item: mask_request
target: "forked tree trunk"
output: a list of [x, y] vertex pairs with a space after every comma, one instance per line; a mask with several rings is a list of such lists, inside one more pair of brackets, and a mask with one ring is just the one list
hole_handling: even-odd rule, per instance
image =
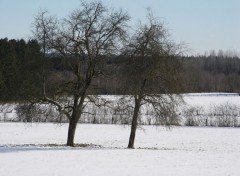
[[[82, 111], [77, 110], [79, 109], [82, 109], [85, 97], [85, 95], [84, 93], [82, 97], [79, 103], [80, 104], [74, 103], [75, 105], [75, 109], [78, 109], [76, 110], [73, 110], [72, 116], [69, 123], [68, 134], [67, 142], [67, 146], [74, 147], [74, 141], [75, 133], [78, 122], [81, 117], [82, 113]], [[78, 101], [78, 97], [73, 101]]]
[[135, 100], [135, 104], [133, 117], [131, 127], [131, 131], [129, 139], [128, 148], [134, 149], [132, 148], [134, 148], [134, 144], [136, 132], [137, 127], [138, 123], [138, 116], [140, 108], [140, 102], [139, 100]]

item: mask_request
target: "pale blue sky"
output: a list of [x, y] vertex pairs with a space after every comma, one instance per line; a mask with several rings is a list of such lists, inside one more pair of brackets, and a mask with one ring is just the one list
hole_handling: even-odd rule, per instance
[[[144, 17], [146, 12], [146, 7], [151, 7], [155, 15], [163, 18], [165, 21], [173, 39], [177, 42], [183, 41], [188, 44], [188, 47], [191, 48], [194, 53], [204, 53], [204, 52], [212, 49], [219, 50], [219, 49], [226, 50], [230, 49], [240, 52], [240, 0], [101, 0], [106, 4], [115, 8], [122, 8], [129, 12], [132, 17], [132, 23], [134, 24], [140, 19]], [[79, 5], [79, 0], [0, 0], [0, 38], [23, 38], [28, 39], [31, 35], [31, 24], [33, 21], [34, 15], [41, 9], [48, 9], [50, 13], [63, 18]]]

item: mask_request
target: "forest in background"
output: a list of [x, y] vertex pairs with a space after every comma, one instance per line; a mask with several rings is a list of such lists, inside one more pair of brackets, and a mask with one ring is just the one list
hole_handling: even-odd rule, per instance
[[[7, 101], [14, 101], [25, 100], [32, 96], [37, 96], [41, 94], [42, 67], [44, 59], [39, 43], [35, 40], [24, 41], [23, 39], [19, 40], [12, 39], [10, 40], [6, 39], [0, 39], [0, 99], [2, 102]], [[178, 89], [178, 93], [211, 92], [240, 92], [240, 58], [231, 53], [220, 51], [216, 52], [212, 50], [211, 54], [198, 56], [183, 56], [176, 59], [181, 61], [182, 70], [181, 77], [182, 79], [179, 85], [175, 85]], [[128, 94], [127, 90], [123, 90], [121, 82], [126, 74], [124, 70], [119, 68], [125, 65], [128, 59], [126, 56], [108, 56], [105, 63], [100, 66], [104, 68], [105, 72], [104, 76], [94, 79], [91, 91], [92, 94], [100, 94], [104, 95], [111, 94], [115, 95], [124, 94]], [[49, 94], [58, 87], [56, 84], [60, 80], [67, 80], [72, 76], [68, 71], [67, 65], [62, 57], [53, 53], [48, 53], [46, 66], [47, 80], [47, 87]], [[160, 83], [155, 82], [152, 86], [156, 87], [160, 86]], [[165, 92], [156, 92], [160, 94]]]

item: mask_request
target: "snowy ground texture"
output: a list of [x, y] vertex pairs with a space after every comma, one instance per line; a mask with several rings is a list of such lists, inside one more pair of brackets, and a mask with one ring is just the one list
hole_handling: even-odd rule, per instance
[[70, 148], [62, 146], [48, 146], [44, 144], [65, 144], [67, 132], [67, 124], [60, 125], [47, 123], [43, 124], [9, 123], [0, 123], [0, 176], [65, 176], [69, 175], [74, 176], [158, 176], [194, 176], [198, 175], [205, 176], [240, 176], [240, 128], [187, 127], [173, 127], [172, 130], [150, 126], [144, 126], [137, 131], [135, 150], [126, 149], [130, 130], [129, 126], [107, 125], [93, 125], [79, 124], [77, 130], [75, 139], [76, 143], [91, 144], [95, 144], [84, 148], [78, 147], [74, 148]]

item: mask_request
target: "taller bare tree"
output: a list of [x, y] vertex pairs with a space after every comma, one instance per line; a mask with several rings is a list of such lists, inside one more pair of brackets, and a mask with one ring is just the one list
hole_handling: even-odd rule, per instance
[[[62, 26], [54, 26], [53, 30], [43, 33], [43, 40], [46, 35], [51, 51], [59, 53], [64, 57], [67, 68], [69, 79], [61, 82], [56, 90], [54, 95], [50, 96], [47, 92], [43, 92], [43, 97], [37, 102], [45, 103], [49, 103], [56, 106], [58, 111], [66, 116], [69, 120], [69, 124], [67, 144], [69, 146], [74, 146], [74, 139], [76, 127], [79, 120], [80, 119], [86, 105], [89, 101], [93, 102], [95, 98], [89, 96], [93, 79], [98, 76], [102, 75], [101, 64], [107, 56], [117, 53], [121, 47], [121, 40], [125, 38], [127, 25], [129, 18], [128, 14], [120, 10], [111, 10], [105, 6], [101, 1], [81, 1], [81, 5], [80, 8], [73, 11], [70, 16], [61, 21]], [[48, 25], [47, 20], [51, 18], [43, 18], [42, 28], [44, 28], [44, 24]], [[62, 100], [64, 96], [67, 97], [64, 102]]]
[[165, 125], [176, 124], [178, 120], [177, 115], [174, 110], [175, 106], [179, 102], [173, 94], [177, 92], [181, 76], [181, 67], [180, 63], [176, 58], [179, 50], [179, 46], [173, 43], [169, 38], [169, 36], [163, 22], [153, 16], [150, 10], [148, 12], [146, 24], [140, 24], [137, 30], [129, 41], [130, 41], [126, 47], [125, 53], [129, 58], [126, 68], [126, 89], [133, 99], [134, 105], [132, 109], [133, 113], [131, 127], [131, 131], [129, 141], [128, 148], [134, 148], [135, 137], [139, 119], [139, 115], [142, 105], [147, 104], [151, 107], [154, 112], [155, 120], [157, 124]]

